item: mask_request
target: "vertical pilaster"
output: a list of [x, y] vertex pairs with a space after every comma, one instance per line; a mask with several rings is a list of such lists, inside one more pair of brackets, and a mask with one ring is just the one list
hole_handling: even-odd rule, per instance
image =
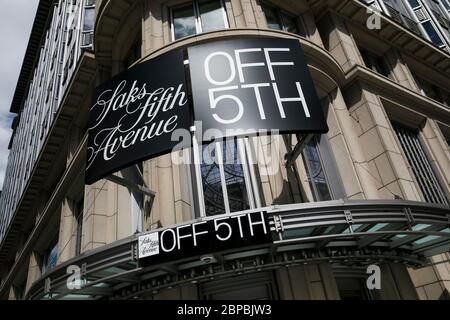
[[379, 98], [371, 89], [361, 84], [354, 84], [346, 93], [346, 95], [352, 122], [357, 131], [358, 139], [368, 163], [371, 180], [375, 182], [380, 194], [382, 198], [386, 199], [398, 197], [410, 200], [420, 200], [419, 192], [414, 182], [414, 178], [412, 172], [410, 172], [408, 163], [403, 154], [397, 138], [389, 119]]

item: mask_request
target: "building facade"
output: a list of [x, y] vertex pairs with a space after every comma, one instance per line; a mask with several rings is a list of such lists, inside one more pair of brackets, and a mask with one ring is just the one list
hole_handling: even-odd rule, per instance
[[[450, 0], [377, 0], [367, 1], [345, 0], [158, 0], [40, 1], [10, 112], [15, 113], [8, 165], [0, 201], [0, 299], [449, 299], [450, 286]], [[324, 135], [289, 134], [242, 138], [193, 148], [190, 153], [165, 155], [128, 167], [89, 186], [85, 182], [87, 123], [94, 88], [127, 69], [172, 50], [220, 40], [263, 37], [293, 39], [300, 43], [330, 130]], [[257, 212], [265, 213], [273, 240], [265, 244], [180, 257], [159, 263], [144, 263], [139, 257], [139, 236], [220, 217], [224, 219]], [[368, 266], [378, 266], [381, 271], [381, 289], [370, 290], [366, 284]], [[179, 158], [193, 157], [205, 150], [226, 161], [219, 165], [205, 161], [175, 161]]]

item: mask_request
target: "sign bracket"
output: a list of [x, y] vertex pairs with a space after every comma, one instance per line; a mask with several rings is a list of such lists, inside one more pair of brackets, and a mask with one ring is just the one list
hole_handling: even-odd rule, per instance
[[310, 142], [314, 135], [315, 134], [308, 134], [304, 135], [297, 135], [298, 139], [298, 141], [296, 145], [293, 150], [291, 149], [292, 141], [292, 135], [289, 135], [287, 140], [288, 148], [292, 150], [286, 155], [286, 167], [292, 167], [300, 154], [303, 150], [305, 146], [308, 142]]
[[118, 176], [114, 175], [110, 175], [104, 178], [112, 182], [123, 186], [131, 189], [134, 191], [139, 192], [145, 195], [149, 196], [153, 199], [156, 195], [156, 192], [153, 191], [147, 188], [146, 186], [142, 185], [137, 185], [128, 180]]

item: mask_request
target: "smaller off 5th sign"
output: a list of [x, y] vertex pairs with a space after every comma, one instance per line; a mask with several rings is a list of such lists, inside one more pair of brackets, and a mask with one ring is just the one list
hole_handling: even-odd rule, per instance
[[170, 152], [180, 142], [172, 140], [172, 133], [178, 129], [189, 130], [191, 122], [182, 50], [175, 50], [144, 62], [125, 71], [96, 88], [90, 110], [86, 173], [86, 183], [90, 184], [110, 174], [143, 160]]
[[172, 260], [237, 248], [247, 247], [272, 242], [269, 226], [265, 212], [256, 212], [251, 213], [221, 216], [207, 220], [199, 221], [162, 230], [140, 236], [138, 240], [138, 256], [144, 265], [166, 262]]

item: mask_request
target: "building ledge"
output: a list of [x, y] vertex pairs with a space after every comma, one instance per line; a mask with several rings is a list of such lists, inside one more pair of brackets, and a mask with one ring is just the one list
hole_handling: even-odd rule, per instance
[[[423, 37], [416, 34], [404, 26], [381, 13], [381, 29], [377, 30], [370, 30], [375, 33], [382, 39], [412, 56], [424, 62], [431, 67], [450, 77], [450, 54], [444, 50], [437, 47]], [[358, 0], [332, 0], [328, 1], [316, 0], [309, 0], [311, 6], [316, 15], [320, 16], [328, 10], [331, 10], [347, 20], [368, 30], [366, 24], [369, 17], [368, 10], [372, 10], [371, 6], [365, 4]]]
[[370, 84], [373, 88], [377, 89], [384, 94], [378, 96], [385, 100], [389, 100], [402, 105], [413, 105], [416, 113], [420, 112], [424, 118], [427, 117], [435, 119], [444, 119], [449, 117], [450, 113], [450, 108], [432, 99], [403, 86], [388, 78], [364, 66], [354, 65], [346, 74], [346, 83], [343, 87], [344, 91], [352, 86], [356, 82], [360, 82]]
[[[224, 251], [209, 253], [214, 258], [207, 262], [196, 254], [182, 259], [175, 257], [167, 262], [150, 265], [141, 263], [138, 257], [138, 237], [145, 234], [137, 234], [130, 237], [90, 251], [57, 266], [34, 283], [27, 294], [27, 299], [69, 299], [78, 298], [95, 299], [109, 297], [117, 299], [131, 298], [139, 293], [192, 283], [249, 272], [255, 272], [302, 264], [326, 262], [361, 266], [389, 262], [405, 264], [412, 267], [421, 267], [427, 264], [427, 257], [442, 253], [450, 250], [450, 208], [432, 204], [399, 200], [372, 200], [350, 201], [339, 201], [274, 206], [255, 210], [255, 212], [265, 212], [269, 222], [272, 241], [263, 245], [236, 248]], [[82, 269], [83, 284], [79, 289], [69, 290], [67, 286], [68, 275], [66, 267], [75, 265]], [[198, 219], [188, 224], [215, 218], [214, 217]], [[151, 231], [164, 231], [170, 227]]]

